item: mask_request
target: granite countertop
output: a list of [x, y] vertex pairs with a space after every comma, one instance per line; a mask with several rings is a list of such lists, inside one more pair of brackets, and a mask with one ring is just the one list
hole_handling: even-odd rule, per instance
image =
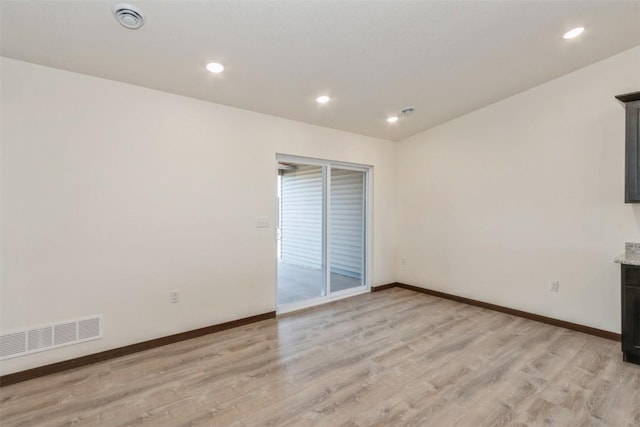
[[631, 243], [627, 242], [625, 245], [625, 253], [616, 258], [614, 261], [621, 264], [634, 265], [640, 266], [640, 243]]

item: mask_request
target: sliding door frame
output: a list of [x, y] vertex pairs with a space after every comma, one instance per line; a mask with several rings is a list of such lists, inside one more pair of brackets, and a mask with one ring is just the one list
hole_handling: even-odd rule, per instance
[[[278, 290], [276, 273], [276, 296], [277, 314], [285, 313], [364, 293], [369, 293], [371, 288], [372, 254], [372, 185], [373, 166], [367, 165], [282, 154], [276, 153], [276, 171], [279, 162], [292, 163], [323, 167], [323, 236], [322, 240], [323, 248], [322, 255], [325, 272], [324, 282], [325, 290], [325, 295], [298, 302], [282, 305], [277, 305], [277, 294]], [[363, 172], [364, 176], [364, 239], [363, 249], [364, 251], [362, 272], [363, 276], [363, 285], [331, 293], [331, 240], [331, 168]]]

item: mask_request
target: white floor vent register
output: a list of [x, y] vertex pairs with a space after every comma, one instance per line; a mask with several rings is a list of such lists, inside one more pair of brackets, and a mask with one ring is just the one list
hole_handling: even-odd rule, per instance
[[98, 315], [80, 319], [52, 324], [32, 329], [8, 333], [0, 335], [0, 360], [52, 349], [69, 345], [102, 338], [102, 315]]

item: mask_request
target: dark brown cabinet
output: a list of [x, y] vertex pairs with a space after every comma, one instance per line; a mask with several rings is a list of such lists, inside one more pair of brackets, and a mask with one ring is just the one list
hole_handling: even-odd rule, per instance
[[624, 361], [637, 364], [640, 364], [640, 266], [626, 265], [622, 264], [622, 348]]
[[626, 114], [625, 159], [625, 203], [640, 203], [640, 91], [617, 96], [615, 97], [625, 104]]

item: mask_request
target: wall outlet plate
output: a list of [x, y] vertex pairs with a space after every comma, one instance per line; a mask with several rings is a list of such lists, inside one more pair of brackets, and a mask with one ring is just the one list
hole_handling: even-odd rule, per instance
[[549, 284], [549, 291], [554, 292], [559, 292], [559, 281], [551, 281]]
[[178, 290], [174, 290], [170, 292], [170, 302], [173, 303], [178, 303], [180, 297], [179, 292]]

